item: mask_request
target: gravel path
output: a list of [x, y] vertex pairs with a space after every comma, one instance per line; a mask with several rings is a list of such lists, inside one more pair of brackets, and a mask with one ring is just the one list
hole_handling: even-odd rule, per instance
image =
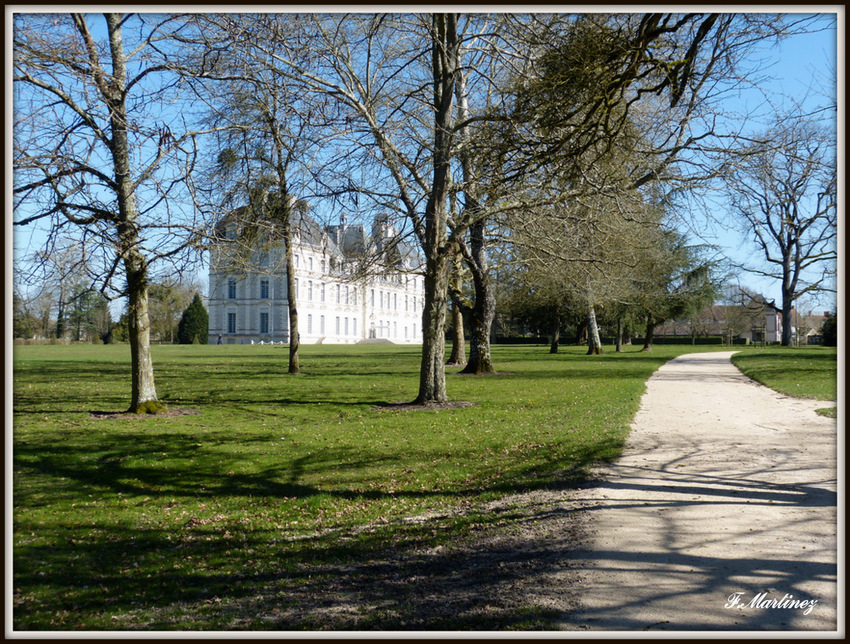
[[566, 617], [561, 628], [615, 631], [670, 630], [785, 630], [844, 631], [837, 623], [837, 482], [836, 421], [813, 413], [828, 403], [795, 399], [777, 393], [744, 377], [729, 361], [733, 352], [688, 354], [663, 365], [650, 379], [622, 459], [598, 472], [600, 480], [579, 492], [574, 500], [589, 516], [590, 541], [583, 550], [571, 554], [570, 569], [580, 577], [578, 608]]

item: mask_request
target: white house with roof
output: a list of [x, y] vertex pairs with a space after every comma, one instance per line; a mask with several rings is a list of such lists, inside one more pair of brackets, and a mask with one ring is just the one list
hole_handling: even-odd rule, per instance
[[[420, 261], [413, 249], [398, 240], [397, 232], [382, 218], [377, 219], [368, 234], [363, 225], [348, 225], [344, 214], [338, 225], [321, 226], [309, 216], [305, 202], [297, 202], [297, 216], [292, 228], [294, 272], [300, 343], [351, 344], [362, 342], [422, 343], [421, 320], [424, 301], [424, 280], [418, 270]], [[284, 248], [282, 242], [274, 242], [274, 231], [271, 225], [257, 238], [269, 240], [237, 255], [228, 250], [240, 245], [241, 224], [238, 216], [228, 216], [219, 225], [221, 242], [212, 250], [209, 278], [209, 342], [229, 344], [288, 343], [290, 335]]]

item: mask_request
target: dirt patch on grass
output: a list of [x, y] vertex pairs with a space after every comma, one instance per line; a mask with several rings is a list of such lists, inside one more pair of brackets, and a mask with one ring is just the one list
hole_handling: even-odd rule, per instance
[[477, 406], [478, 403], [463, 401], [451, 401], [443, 403], [430, 402], [426, 403], [396, 402], [379, 404], [372, 409], [379, 411], [436, 411], [456, 409]]
[[200, 411], [182, 408], [170, 408], [156, 414], [137, 414], [124, 411], [120, 412], [106, 411], [95, 411], [89, 412], [89, 417], [97, 419], [137, 419], [142, 417], [171, 418], [190, 415], [200, 415]]
[[[511, 497], [489, 507], [484, 522], [453, 542], [433, 547], [390, 549], [369, 560], [342, 567], [313, 567], [315, 585], [290, 607], [271, 614], [263, 610], [262, 601], [256, 614], [273, 629], [308, 628], [349, 630], [456, 631], [550, 630], [579, 606], [580, 576], [570, 560], [570, 553], [584, 542], [586, 518], [563, 491], [540, 491]], [[451, 519], [423, 517], [421, 525], [446, 530]]]
[[[362, 525], [335, 535], [342, 548], [347, 541], [361, 556], [333, 561], [304, 561], [287, 571], [255, 578], [235, 576], [229, 593], [213, 597], [193, 598], [170, 606], [141, 608], [119, 618], [121, 629], [196, 628], [198, 616], [213, 613], [217, 626], [225, 630], [283, 631], [550, 631], [580, 606], [581, 576], [571, 560], [571, 553], [587, 541], [587, 518], [583, 505], [572, 500], [572, 489], [566, 488], [530, 491], [479, 504], [464, 504], [431, 513]], [[383, 542], [382, 534], [393, 534], [397, 545], [371, 548], [366, 544]], [[457, 536], [436, 546], [429, 536], [443, 532]], [[473, 521], [463, 534], [457, 534], [457, 520]]]

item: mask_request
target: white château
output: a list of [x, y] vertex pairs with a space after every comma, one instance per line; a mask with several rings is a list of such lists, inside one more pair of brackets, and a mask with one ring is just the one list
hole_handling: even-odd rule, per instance
[[[383, 342], [413, 344], [422, 342], [421, 323], [424, 300], [424, 287], [417, 253], [398, 238], [397, 233], [382, 216], [376, 219], [369, 232], [361, 225], [348, 225], [344, 214], [337, 225], [321, 226], [310, 216], [306, 202], [293, 200], [291, 221], [296, 309], [300, 342], [306, 344], [351, 344], [365, 342]], [[237, 344], [288, 343], [290, 338], [285, 249], [275, 226], [267, 219], [255, 224], [247, 222], [242, 208], [222, 219], [217, 228], [217, 242], [211, 252], [209, 280], [209, 343]]]

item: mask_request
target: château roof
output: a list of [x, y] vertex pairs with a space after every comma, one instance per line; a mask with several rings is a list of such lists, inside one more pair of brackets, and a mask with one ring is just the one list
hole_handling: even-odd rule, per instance
[[[297, 242], [325, 250], [329, 255], [340, 257], [346, 260], [362, 258], [376, 251], [384, 256], [385, 260], [399, 268], [416, 268], [419, 264], [419, 256], [416, 249], [397, 237], [397, 232], [387, 224], [386, 216], [377, 217], [370, 234], [363, 224], [348, 225], [345, 214], [340, 216], [340, 224], [323, 226], [309, 214], [309, 205], [305, 200], [294, 200], [291, 215], [291, 222], [293, 235]], [[251, 212], [248, 206], [242, 206], [225, 215], [215, 226], [217, 240], [226, 240], [228, 225], [234, 224], [241, 229], [255, 223], [269, 231], [270, 236], [274, 236], [275, 223], [267, 215], [258, 217]]]

